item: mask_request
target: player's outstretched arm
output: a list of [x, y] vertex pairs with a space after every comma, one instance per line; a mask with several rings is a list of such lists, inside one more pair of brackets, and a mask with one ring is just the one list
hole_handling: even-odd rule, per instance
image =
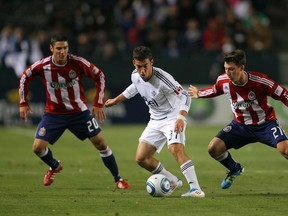
[[199, 98], [199, 94], [198, 96], [199, 91], [198, 88], [192, 85], [190, 85], [188, 89], [188, 91], [189, 95], [193, 98]]
[[127, 99], [122, 93], [120, 94], [116, 97], [111, 99], [108, 99], [105, 103], [105, 107], [110, 107], [119, 103]]
[[31, 114], [32, 112], [31, 108], [28, 106], [21, 106], [19, 109], [20, 118], [24, 120], [26, 123], [28, 119], [28, 114]]

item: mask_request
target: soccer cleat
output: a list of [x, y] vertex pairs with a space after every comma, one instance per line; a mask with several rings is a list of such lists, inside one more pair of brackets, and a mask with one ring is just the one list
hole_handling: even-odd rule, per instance
[[121, 178], [122, 179], [119, 179], [116, 183], [116, 188], [119, 189], [128, 189], [130, 186], [129, 185], [125, 180]]
[[182, 194], [181, 197], [190, 197], [203, 198], [205, 197], [205, 193], [203, 191], [196, 188], [194, 188], [190, 189], [187, 193]]
[[169, 193], [171, 193], [175, 190], [180, 188], [184, 185], [183, 184], [182, 180], [178, 179], [177, 182], [172, 183], [171, 181], [170, 184], [170, 189]]
[[233, 183], [234, 182], [236, 177], [240, 175], [244, 172], [244, 169], [241, 165], [241, 168], [237, 171], [233, 173], [231, 171], [227, 173], [227, 174], [226, 178], [222, 181], [221, 186], [222, 189], [226, 189], [230, 188]]
[[60, 162], [59, 160], [59, 165], [56, 169], [52, 169], [51, 166], [47, 172], [44, 177], [43, 182], [45, 186], [48, 186], [52, 184], [54, 180], [54, 177], [55, 173], [59, 173], [63, 168], [63, 167]]

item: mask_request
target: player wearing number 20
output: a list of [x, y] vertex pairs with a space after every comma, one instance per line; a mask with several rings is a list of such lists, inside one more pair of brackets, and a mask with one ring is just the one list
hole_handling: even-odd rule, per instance
[[[19, 90], [20, 98], [20, 117], [27, 121], [28, 114], [32, 112], [27, 101], [28, 90], [28, 86], [31, 80], [38, 76], [41, 79], [46, 91], [46, 103], [45, 112], [37, 128], [33, 145], [33, 150], [36, 155], [50, 167], [44, 178], [43, 182], [46, 187], [53, 182], [55, 174], [60, 172], [63, 168], [62, 164], [54, 158], [48, 144], [54, 144], [64, 132], [67, 129], [81, 140], [88, 138], [99, 152], [104, 164], [110, 171], [113, 176], [116, 183], [116, 188], [125, 189], [130, 186], [119, 176], [118, 167], [114, 155], [102, 136], [101, 129], [96, 121], [103, 122], [106, 117], [103, 107], [104, 101], [105, 77], [102, 71], [82, 57], [76, 56], [68, 53], [69, 49], [68, 39], [65, 36], [58, 35], [51, 37], [50, 50], [52, 55], [42, 59], [29, 66], [23, 73], [20, 80]], [[95, 83], [95, 97], [91, 115], [84, 92], [84, 87], [82, 81], [83, 76], [93, 79]]]

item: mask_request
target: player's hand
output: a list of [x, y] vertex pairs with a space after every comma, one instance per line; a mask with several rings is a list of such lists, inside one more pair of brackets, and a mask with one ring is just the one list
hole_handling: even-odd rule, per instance
[[116, 104], [115, 101], [115, 99], [109, 99], [105, 102], [104, 106], [105, 104], [105, 107], [110, 107]]
[[193, 98], [199, 98], [199, 94], [198, 96], [199, 91], [198, 88], [192, 85], [190, 85], [188, 89], [188, 91], [189, 95]]
[[106, 115], [103, 108], [98, 108], [100, 107], [93, 106], [92, 108], [92, 112], [98, 122], [103, 123], [105, 121], [106, 117]]
[[28, 106], [23, 106], [19, 108], [20, 118], [24, 120], [26, 123], [28, 119], [28, 114], [32, 114], [33, 113], [30, 107]]
[[184, 120], [178, 119], [177, 119], [175, 123], [174, 133], [175, 132], [178, 134], [184, 131], [185, 124]]

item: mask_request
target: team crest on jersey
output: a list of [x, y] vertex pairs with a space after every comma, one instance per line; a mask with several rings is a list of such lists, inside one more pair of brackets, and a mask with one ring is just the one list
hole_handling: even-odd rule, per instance
[[251, 100], [255, 100], [256, 98], [256, 94], [252, 91], [251, 90], [248, 94], [248, 98]]
[[229, 132], [232, 130], [232, 126], [225, 126], [227, 127], [223, 128], [223, 131], [228, 133]]
[[46, 133], [46, 129], [43, 127], [39, 129], [38, 134], [40, 136], [44, 136]]
[[154, 96], [157, 94], [155, 93], [157, 92], [153, 91], [150, 93]]
[[74, 70], [70, 70], [69, 73], [69, 78], [73, 79], [76, 78], [77, 75], [75, 71]]

